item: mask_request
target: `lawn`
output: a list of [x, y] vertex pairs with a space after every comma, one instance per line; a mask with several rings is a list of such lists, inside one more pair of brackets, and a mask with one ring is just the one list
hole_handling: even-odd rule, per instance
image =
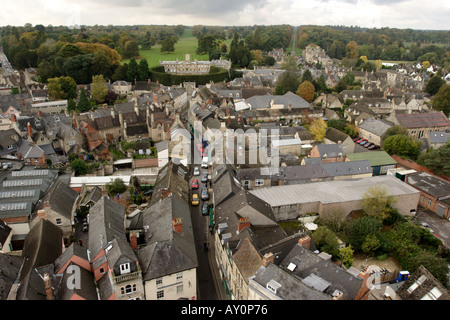
[[[175, 52], [171, 53], [162, 53], [160, 50], [162, 45], [154, 45], [151, 49], [147, 50], [140, 50], [140, 57], [146, 59], [150, 67], [159, 66], [159, 62], [164, 60], [169, 61], [173, 61], [177, 59], [184, 60], [186, 54], [190, 54], [190, 59], [192, 60], [196, 59], [206, 61], [204, 60], [209, 60], [208, 54], [203, 55], [199, 55], [195, 53], [197, 49], [198, 45], [197, 38], [192, 35], [192, 29], [185, 29], [183, 34], [175, 45]], [[121, 61], [122, 64], [130, 62], [129, 59], [125, 59]], [[226, 40], [225, 42], [229, 48], [231, 40]]]

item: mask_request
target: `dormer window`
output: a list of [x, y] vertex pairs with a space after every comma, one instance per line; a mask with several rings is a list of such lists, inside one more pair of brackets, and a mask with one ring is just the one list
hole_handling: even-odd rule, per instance
[[120, 267], [120, 272], [121, 274], [125, 274], [130, 273], [131, 269], [130, 268], [130, 263], [124, 263], [126, 264], [121, 264]]

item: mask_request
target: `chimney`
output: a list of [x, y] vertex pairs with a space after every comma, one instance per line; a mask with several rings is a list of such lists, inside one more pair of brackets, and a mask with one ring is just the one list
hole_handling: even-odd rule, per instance
[[158, 96], [155, 92], [155, 94], [153, 94], [153, 103], [156, 103], [154, 104], [158, 103]]
[[29, 122], [27, 123], [28, 137], [32, 137], [32, 128]]
[[182, 222], [181, 218], [174, 218], [173, 221], [173, 230], [181, 234], [182, 234]]
[[130, 244], [133, 250], [137, 250], [138, 246], [137, 245], [137, 237], [136, 233], [132, 232], [130, 234]]
[[13, 123], [17, 122], [17, 118], [15, 114], [11, 114], [11, 120]]
[[309, 250], [310, 249], [310, 245], [311, 239], [309, 235], [307, 235], [303, 237], [298, 240], [299, 244], [304, 248]]
[[54, 300], [53, 291], [51, 284], [51, 280], [49, 274], [47, 273], [45, 273], [43, 278], [44, 284], [47, 300]]
[[41, 118], [43, 117], [42, 111], [38, 111], [38, 115], [40, 119]]
[[22, 99], [22, 106], [25, 107], [25, 101], [26, 100]]
[[170, 141], [170, 129], [168, 126], [167, 131], [167, 140]]
[[226, 116], [230, 116], [230, 111], [229, 106], [227, 106], [226, 111]]
[[241, 232], [245, 227], [246, 229], [246, 227], [250, 229], [251, 225], [248, 217], [243, 217], [245, 218], [240, 218], [239, 222], [238, 231]]
[[267, 267], [269, 263], [274, 263], [274, 257], [273, 253], [270, 252], [268, 253], [263, 256], [262, 265], [265, 267]]
[[172, 192], [171, 194], [171, 191], [166, 188], [165, 188], [161, 190], [161, 199], [160, 199], [161, 201], [170, 196], [171, 196]]

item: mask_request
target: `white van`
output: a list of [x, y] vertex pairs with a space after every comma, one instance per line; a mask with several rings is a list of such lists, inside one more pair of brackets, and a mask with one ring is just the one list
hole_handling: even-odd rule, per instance
[[208, 164], [209, 160], [208, 162], [208, 157], [203, 157], [201, 165], [202, 168], [208, 168]]

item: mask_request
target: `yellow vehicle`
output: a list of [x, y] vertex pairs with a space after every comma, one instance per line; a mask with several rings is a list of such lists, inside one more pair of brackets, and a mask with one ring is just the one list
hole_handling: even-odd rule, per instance
[[198, 194], [193, 194], [192, 199], [192, 205], [195, 206], [199, 205], [199, 199]]

